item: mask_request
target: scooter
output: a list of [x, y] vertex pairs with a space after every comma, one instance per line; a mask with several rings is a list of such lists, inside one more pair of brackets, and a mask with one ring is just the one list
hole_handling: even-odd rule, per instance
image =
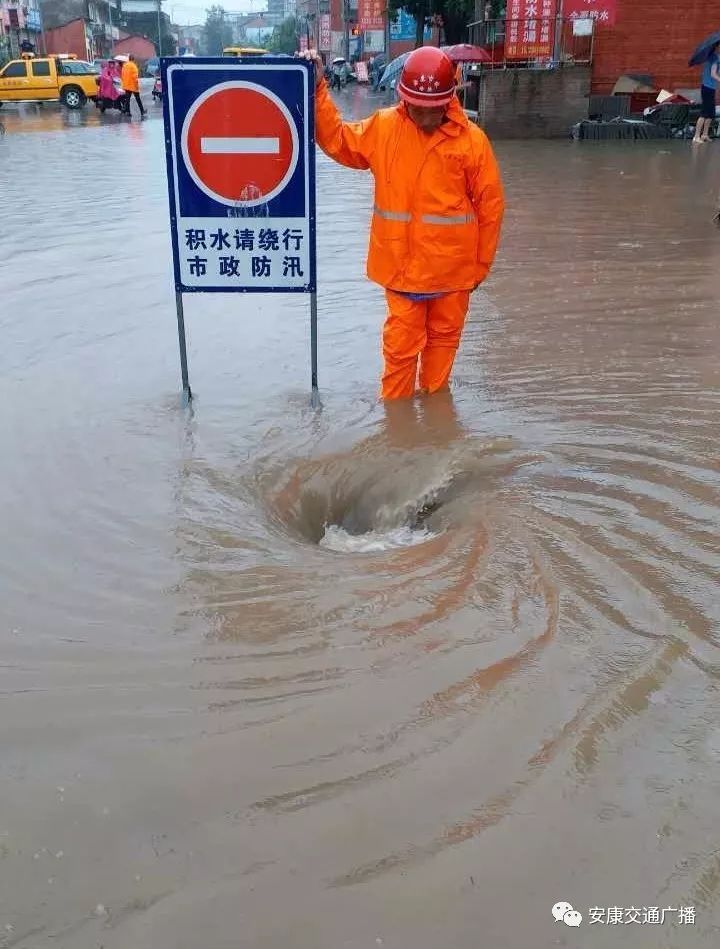
[[[103, 113], [107, 110], [115, 109], [122, 112], [124, 109], [125, 96], [121, 93], [115, 98], [102, 97], [98, 94], [95, 99], [95, 106]], [[96, 81], [99, 88], [100, 82], [99, 78]]]
[[125, 97], [124, 96], [120, 96], [114, 99], [104, 98], [98, 96], [95, 100], [96, 108], [100, 108], [101, 114], [108, 110], [117, 110], [123, 113]]
[[152, 95], [153, 99], [157, 102], [162, 102], [163, 94], [162, 85], [162, 81], [160, 77], [155, 79], [152, 91]]

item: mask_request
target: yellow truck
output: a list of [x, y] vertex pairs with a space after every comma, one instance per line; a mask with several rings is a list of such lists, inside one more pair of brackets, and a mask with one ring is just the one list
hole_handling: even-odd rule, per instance
[[246, 47], [227, 47], [223, 49], [223, 56], [228, 57], [234, 57], [238, 58], [267, 55], [268, 51], [260, 48]]
[[81, 109], [88, 99], [95, 99], [98, 91], [98, 69], [92, 64], [79, 60], [73, 55], [66, 54], [47, 57], [28, 56], [8, 62], [0, 72], [0, 105], [5, 102], [48, 100], [60, 100], [68, 109]]

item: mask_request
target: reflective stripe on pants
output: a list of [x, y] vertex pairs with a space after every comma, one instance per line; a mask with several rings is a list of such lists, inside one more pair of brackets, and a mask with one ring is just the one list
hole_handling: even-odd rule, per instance
[[420, 355], [420, 389], [431, 393], [445, 388], [448, 384], [469, 304], [470, 290], [452, 292], [435, 299], [415, 302], [403, 295], [387, 289], [388, 314], [383, 331], [384, 370], [382, 380], [382, 395], [383, 399], [410, 398], [415, 394], [418, 359]]

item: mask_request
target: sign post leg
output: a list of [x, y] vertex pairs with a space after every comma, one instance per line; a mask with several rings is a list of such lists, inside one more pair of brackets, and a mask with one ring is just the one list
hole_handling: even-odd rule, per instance
[[176, 305], [180, 356], [183, 391], [188, 402], [192, 399], [192, 394], [189, 382], [186, 343], [183, 302], [181, 292], [176, 291]]
[[311, 308], [310, 322], [311, 338], [311, 403], [313, 407], [320, 407], [320, 401], [318, 387], [318, 355], [317, 346], [318, 342], [317, 335], [317, 293], [312, 291], [310, 300]]

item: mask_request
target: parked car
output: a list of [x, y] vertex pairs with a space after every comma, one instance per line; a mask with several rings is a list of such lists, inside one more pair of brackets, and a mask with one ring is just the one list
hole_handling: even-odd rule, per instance
[[98, 88], [96, 80], [98, 72], [92, 63], [79, 60], [72, 54], [61, 54], [51, 57], [37, 57], [27, 54], [20, 59], [12, 60], [0, 71], [0, 104], [7, 102], [49, 100], [60, 100], [68, 108], [73, 110], [82, 108], [88, 99], [95, 100]]

